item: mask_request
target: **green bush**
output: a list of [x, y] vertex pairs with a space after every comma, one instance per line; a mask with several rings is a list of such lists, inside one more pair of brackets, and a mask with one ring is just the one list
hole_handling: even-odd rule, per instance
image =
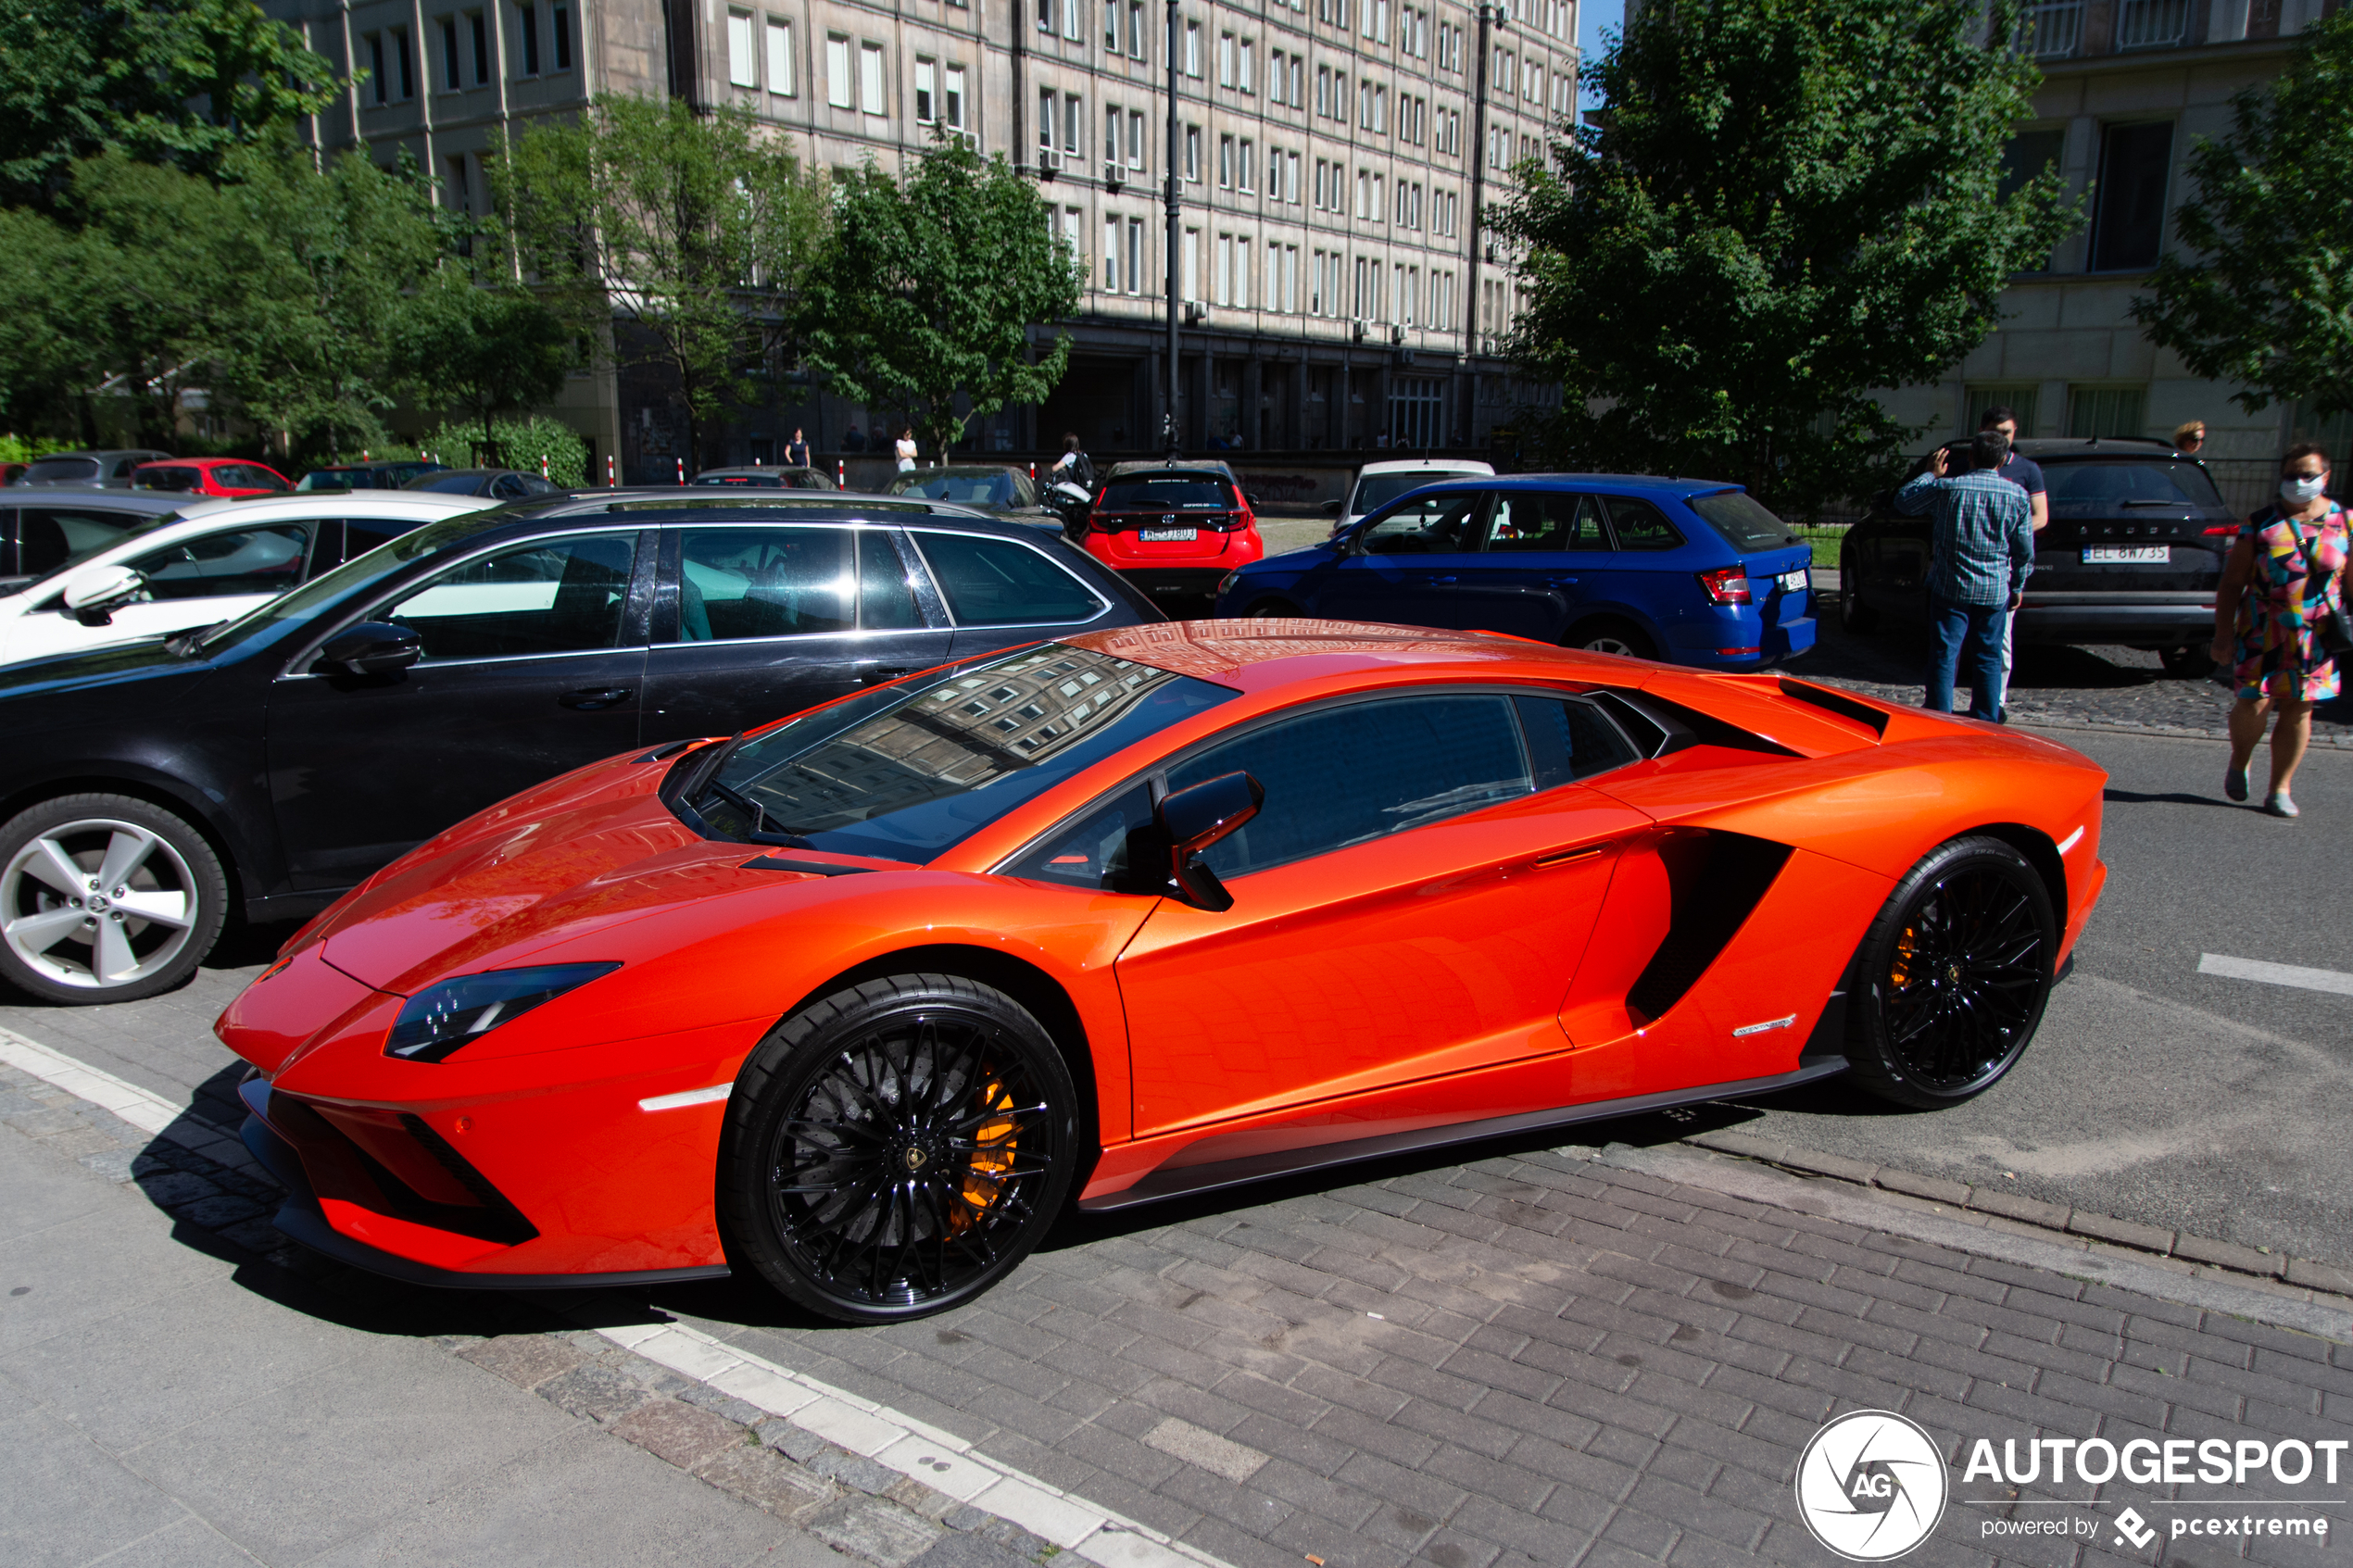
[[560, 486], [580, 487], [588, 484], [586, 441], [565, 423], [542, 414], [522, 419], [494, 420], [491, 424], [492, 446], [485, 447], [480, 429], [447, 425], [421, 438], [416, 451], [454, 467], [494, 466], [537, 472], [545, 457], [547, 477]]
[[0, 434], [0, 463], [31, 462], [38, 451], [55, 448], [44, 445], [40, 445], [14, 434]]

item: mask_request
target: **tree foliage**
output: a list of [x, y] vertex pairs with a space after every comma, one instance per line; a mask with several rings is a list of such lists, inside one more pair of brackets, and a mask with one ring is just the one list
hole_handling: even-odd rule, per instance
[[[497, 417], [554, 398], [575, 358], [571, 338], [554, 312], [530, 290], [495, 273], [482, 277], [454, 258], [445, 263], [398, 312], [395, 324], [396, 351], [406, 383], [421, 406], [462, 415], [477, 433], [471, 437], [492, 463], [504, 462]], [[529, 466], [520, 455], [512, 459], [519, 466]]]
[[[1543, 435], [1550, 459], [1578, 466], [1715, 475], [1745, 483], [1771, 505], [1799, 510], [1857, 490], [1904, 434], [1869, 393], [1933, 380], [1983, 340], [1996, 323], [1996, 297], [2011, 273], [2051, 246], [2076, 221], [2047, 172], [2005, 198], [2000, 193], [2004, 148], [2038, 81], [2034, 67], [2007, 47], [1990, 47], [1982, 0], [1680, 0], [1640, 6], [1613, 47], [1584, 74], [1603, 101], [1598, 123], [1567, 130], [1553, 143], [1554, 169], [1524, 164], [1496, 227], [1520, 248], [1527, 295], [1511, 348], [1535, 373], [1561, 383], [1564, 406]], [[1991, 37], [2006, 40], [2018, 24], [2015, 0], [1994, 0]]]
[[294, 30], [265, 16], [252, 0], [12, 0], [0, 13], [0, 205], [47, 205], [60, 194], [71, 165], [111, 147], [139, 160], [213, 176], [236, 149], [266, 144], [285, 124], [331, 104], [339, 87], [330, 63], [306, 48]]
[[578, 123], [535, 126], [493, 170], [500, 205], [524, 274], [539, 281], [568, 328], [607, 349], [620, 367], [657, 366], [673, 379], [687, 421], [690, 449], [700, 461], [702, 428], [754, 395], [747, 371], [772, 367], [788, 349], [790, 307], [824, 232], [827, 206], [823, 177], [804, 170], [782, 140], [764, 133], [750, 118], [727, 108], [705, 117], [681, 102], [601, 96]]
[[2304, 399], [2317, 417], [2353, 409], [2353, 12], [2342, 10], [2308, 32], [2293, 60], [2266, 91], [2249, 89], [2235, 99], [2233, 130], [2220, 141], [2201, 141], [2186, 158], [2192, 195], [2174, 215], [2178, 234], [2196, 259], [2168, 254], [2157, 267], [2151, 295], [2134, 300], [2132, 310], [2155, 343], [2174, 350], [2196, 375], [2240, 383], [2232, 400], [2252, 412], [2279, 400]]
[[1000, 155], [986, 163], [961, 139], [936, 142], [904, 184], [871, 165], [843, 179], [832, 240], [808, 282], [802, 309], [806, 362], [853, 402], [902, 410], [943, 458], [962, 433], [967, 418], [993, 414], [1010, 401], [1038, 403], [1057, 385], [1068, 363], [1069, 338], [1063, 333], [1033, 363], [1026, 327], [1069, 318], [1081, 302], [1078, 264], [1053, 231], [1052, 210]]

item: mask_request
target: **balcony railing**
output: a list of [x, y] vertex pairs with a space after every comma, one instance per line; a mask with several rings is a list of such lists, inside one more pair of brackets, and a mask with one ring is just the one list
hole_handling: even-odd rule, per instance
[[2118, 12], [2116, 45], [2120, 51], [2180, 44], [2186, 37], [2191, 0], [2121, 0]]
[[2065, 57], [2075, 54], [2080, 44], [2084, 0], [2045, 0], [2027, 6], [2020, 24], [2020, 51], [2036, 58]]

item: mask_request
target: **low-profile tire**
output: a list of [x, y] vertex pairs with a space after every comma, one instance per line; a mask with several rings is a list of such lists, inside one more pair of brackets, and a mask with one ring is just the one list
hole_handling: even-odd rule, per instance
[[2018, 850], [1996, 838], [1971, 836], [1947, 842], [1928, 855], [1901, 880], [1869, 929], [1858, 952], [1847, 1046], [1850, 1066], [1859, 1085], [1883, 1098], [1918, 1109], [1936, 1109], [1968, 1100], [2001, 1080], [2026, 1049], [2042, 1017], [2050, 989], [2058, 935], [2051, 896], [2041, 876]]
[[221, 860], [207, 838], [183, 818], [145, 799], [113, 794], [79, 794], [53, 798], [26, 809], [0, 826], [0, 976], [43, 1000], [69, 1005], [123, 1002], [157, 995], [184, 982], [214, 947], [227, 918], [228, 884]]
[[1296, 605], [1278, 597], [1265, 597], [1252, 602], [1242, 614], [1244, 619], [1300, 618], [1304, 614]]
[[2163, 648], [2158, 650], [2161, 665], [2166, 674], [2174, 678], [2201, 680], [2212, 674], [2217, 667], [2209, 647], [2196, 646]]
[[1878, 614], [1863, 602], [1859, 589], [1859, 575], [1852, 551], [1841, 553], [1839, 623], [1843, 630], [1858, 634], [1867, 634], [1877, 629]]
[[721, 1149], [717, 1196], [728, 1253], [800, 1307], [836, 1321], [870, 1323], [912, 1319], [954, 1307], [986, 1291], [1033, 1249], [1062, 1209], [1081, 1160], [1079, 1098], [1060, 1049], [1036, 1018], [1010, 997], [963, 976], [918, 972], [867, 981], [814, 1001], [776, 1026], [749, 1058], [732, 1094]]
[[1648, 659], [1657, 658], [1655, 645], [1645, 633], [1630, 622], [1617, 617], [1599, 617], [1580, 622], [1572, 628], [1565, 640], [1565, 646], [1579, 650]]

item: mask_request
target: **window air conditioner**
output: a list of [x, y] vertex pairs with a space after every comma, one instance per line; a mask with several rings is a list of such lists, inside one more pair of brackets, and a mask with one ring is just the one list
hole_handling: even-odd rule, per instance
[[1353, 321], [1353, 340], [1362, 342], [1367, 334], [1367, 323], [1360, 319]]
[[1189, 324], [1199, 324], [1206, 321], [1209, 317], [1209, 308], [1206, 303], [1197, 300], [1184, 302], [1184, 319]]
[[1106, 159], [1104, 167], [1104, 184], [1110, 189], [1119, 189], [1124, 183], [1127, 173], [1124, 165], [1119, 159]]
[[1405, 328], [1402, 325], [1392, 325], [1390, 330], [1390, 340], [1392, 345], [1403, 345], [1405, 341]]
[[1038, 173], [1040, 180], [1051, 180], [1060, 169], [1062, 162], [1062, 154], [1056, 149], [1041, 146], [1038, 151]]

